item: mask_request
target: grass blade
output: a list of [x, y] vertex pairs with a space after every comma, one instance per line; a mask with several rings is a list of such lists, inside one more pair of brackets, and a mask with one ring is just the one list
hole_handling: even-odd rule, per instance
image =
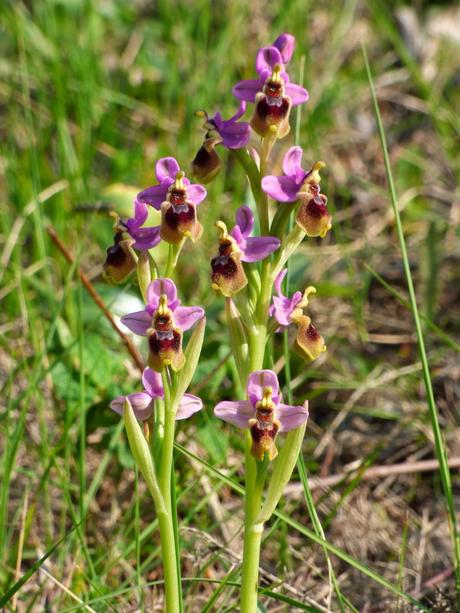
[[421, 322], [417, 304], [415, 291], [410, 268], [403, 228], [398, 206], [398, 201], [390, 163], [384, 128], [377, 99], [374, 83], [365, 47], [363, 45], [362, 50], [372, 98], [383, 155], [391, 202], [394, 214], [409, 295], [411, 309], [413, 315], [417, 338], [430, 419], [434, 438], [436, 456], [439, 463], [439, 469], [446, 506], [453, 545], [457, 597], [460, 602], [460, 539], [457, 527], [450, 472], [447, 460], [447, 453], [440, 426], [433, 390]]

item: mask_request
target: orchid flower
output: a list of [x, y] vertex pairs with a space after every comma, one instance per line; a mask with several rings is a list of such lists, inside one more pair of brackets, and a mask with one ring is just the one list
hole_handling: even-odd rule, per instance
[[234, 95], [241, 100], [255, 103], [254, 113], [251, 122], [251, 126], [259, 135], [264, 136], [268, 134], [272, 126], [276, 126], [278, 139], [284, 137], [289, 131], [289, 116], [291, 107], [308, 101], [308, 91], [299, 85], [290, 82], [289, 76], [286, 71], [284, 64], [290, 61], [293, 53], [295, 42], [294, 37], [288, 34], [282, 34], [275, 42], [273, 46], [260, 48], [256, 57], [256, 69], [259, 79], [243, 80], [236, 84], [232, 90]]
[[136, 267], [136, 261], [131, 249], [138, 251], [146, 251], [156, 246], [161, 241], [160, 232], [160, 226], [150, 227], [142, 227], [148, 216], [148, 208], [146, 204], [136, 200], [134, 203], [134, 216], [126, 219], [117, 217], [114, 227], [115, 233], [114, 240], [114, 244], [107, 249], [105, 262], [103, 266], [104, 270], [104, 276], [111, 281], [118, 283], [124, 280]]
[[322, 352], [326, 351], [326, 346], [323, 338], [318, 332], [315, 326], [311, 323], [311, 319], [303, 313], [303, 309], [308, 306], [308, 298], [310, 294], [316, 293], [316, 289], [311, 286], [306, 289], [303, 294], [297, 290], [290, 298], [284, 295], [281, 288], [281, 285], [287, 273], [287, 269], [283, 269], [277, 276], [274, 283], [275, 289], [278, 295], [273, 297], [273, 302], [270, 308], [269, 313], [279, 325], [278, 331], [292, 323], [297, 324], [297, 334], [295, 342], [295, 347], [301, 354], [305, 355], [312, 360], [316, 359]]
[[202, 232], [202, 225], [197, 221], [196, 206], [202, 202], [207, 194], [206, 189], [200, 184], [191, 184], [180, 169], [178, 162], [172, 157], [166, 157], [157, 161], [155, 168], [156, 177], [159, 183], [144, 190], [137, 195], [136, 200], [154, 207], [162, 213], [160, 232], [161, 238], [167, 242], [177, 244], [187, 237], [191, 238], [193, 242], [197, 241]]
[[331, 215], [327, 208], [327, 197], [320, 193], [320, 182], [321, 178], [319, 172], [325, 165], [322, 161], [315, 163], [311, 169], [306, 171], [300, 166], [303, 152], [300, 146], [290, 147], [283, 160], [283, 176], [267, 176], [262, 179], [262, 190], [278, 202], [294, 202], [298, 199], [301, 203], [296, 216], [296, 222], [309, 237], [319, 237], [323, 238], [331, 227]]
[[189, 329], [199, 320], [204, 317], [204, 310], [199, 306], [187, 307], [180, 306], [180, 301], [177, 297], [177, 290], [173, 280], [161, 278], [151, 282], [147, 288], [147, 304], [144, 310], [124, 316], [120, 321], [136, 334], [148, 337], [149, 349], [148, 365], [157, 372], [161, 372], [165, 366], [170, 366], [175, 372], [184, 366], [185, 358], [182, 349], [182, 342], [183, 332]]
[[246, 103], [241, 100], [239, 108], [235, 115], [227, 120], [223, 120], [221, 115], [218, 111], [213, 117], [209, 118], [205, 111], [199, 111], [197, 114], [205, 118], [204, 128], [207, 130], [205, 139], [203, 144], [196, 155], [192, 163], [193, 174], [201, 181], [205, 183], [209, 182], [218, 172], [221, 166], [221, 162], [220, 158], [215, 150], [216, 145], [220, 144], [229, 149], [239, 149], [245, 147], [249, 140], [250, 136], [250, 128], [249, 123], [237, 121], [244, 115], [246, 108]]
[[257, 460], [262, 461], [266, 452], [270, 461], [277, 456], [275, 441], [278, 432], [286, 432], [294, 429], [308, 420], [308, 402], [300, 406], [287, 405], [282, 403], [278, 380], [276, 374], [270, 370], [261, 370], [250, 373], [247, 384], [247, 400], [241, 401], [224, 401], [217, 404], [214, 410], [214, 414], [225, 421], [243, 429], [249, 428], [253, 442], [251, 452]]
[[221, 291], [224, 296], [229, 297], [241, 290], [248, 282], [241, 262], [255, 262], [264, 259], [280, 247], [280, 239], [271, 236], [257, 237], [251, 236], [254, 225], [254, 217], [249, 207], [244, 205], [236, 212], [236, 224], [229, 234], [225, 222], [219, 221], [216, 224], [220, 232], [219, 243], [219, 255], [211, 260], [212, 275], [211, 276], [213, 288]]
[[[155, 399], [160, 399], [164, 398], [164, 392], [161, 375], [147, 367], [144, 370], [142, 375], [143, 391], [130, 394], [127, 396], [136, 417], [140, 421], [144, 421], [148, 419], [153, 411]], [[175, 419], [180, 420], [186, 419], [203, 408], [203, 404], [200, 398], [191, 394], [184, 394], [178, 406]], [[119, 396], [110, 403], [110, 408], [122, 416], [126, 396]]]

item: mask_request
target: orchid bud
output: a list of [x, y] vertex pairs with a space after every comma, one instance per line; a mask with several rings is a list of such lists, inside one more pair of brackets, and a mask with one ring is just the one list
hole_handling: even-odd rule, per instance
[[207, 138], [197, 153], [192, 163], [192, 171], [195, 177], [203, 183], [205, 184], [211, 181], [218, 173], [221, 167], [221, 160], [215, 149], [216, 144], [220, 143], [221, 139]]
[[122, 283], [136, 268], [136, 260], [131, 248], [134, 241], [126, 232], [118, 231], [114, 237], [114, 244], [106, 250], [106, 259], [103, 265], [103, 275], [106, 280], [115, 283]]

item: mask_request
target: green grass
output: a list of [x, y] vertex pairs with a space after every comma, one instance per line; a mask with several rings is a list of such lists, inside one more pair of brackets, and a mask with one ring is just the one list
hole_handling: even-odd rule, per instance
[[[322, 184], [333, 212], [333, 231], [324, 242], [306, 241], [290, 265], [290, 292], [314, 284], [319, 291], [311, 303], [311, 316], [329, 346], [325, 358], [307, 365], [290, 351], [291, 337], [274, 339], [273, 358], [288, 398], [310, 402], [310, 422], [297, 475], [301, 495], [288, 494], [268, 528], [262, 558], [261, 603], [267, 608], [322, 610], [332, 581], [332, 610], [361, 610], [368, 602], [404, 607], [411, 599], [430, 610], [435, 589], [414, 593], [418, 572], [421, 585], [460, 561], [455, 524], [460, 478], [446, 466], [459, 432], [457, 369], [460, 341], [457, 191], [460, 168], [458, 156], [458, 43], [447, 33], [435, 35], [441, 17], [453, 22], [450, 3], [420, 4], [422, 56], [413, 54], [396, 16], [401, 3], [355, 1], [317, 5], [301, 1], [263, 2], [101, 2], [45, 0], [37, 3], [4, 2], [0, 9], [0, 183], [0, 561], [0, 601], [11, 610], [13, 590], [23, 609], [85, 610], [75, 597], [96, 611], [147, 608], [163, 591], [156, 519], [141, 479], [137, 480], [120, 420], [107, 409], [112, 397], [138, 389], [137, 372], [123, 346], [80, 283], [75, 266], [68, 265], [47, 236], [46, 226], [51, 223], [112, 311], [127, 309], [119, 303], [136, 295], [135, 284], [109, 288], [100, 277], [100, 266], [113, 235], [107, 209], [128, 212], [135, 191], [152, 183], [155, 159], [173, 154], [187, 170], [203, 136], [196, 109], [232, 114], [236, 105], [229, 88], [239, 79], [252, 77], [256, 49], [287, 30], [298, 37], [292, 75], [299, 74], [304, 56], [304, 81], [312, 97], [290, 134], [274, 151], [278, 165], [286, 148], [297, 141], [304, 147], [306, 163], [322, 159], [327, 163]], [[244, 443], [235, 430], [215, 421], [211, 410], [218, 400], [231, 397], [236, 376], [223, 323], [223, 305], [209, 290], [209, 259], [215, 254], [215, 219], [229, 221], [246, 197], [246, 184], [237, 161], [223, 152], [227, 167], [209, 187], [209, 197], [198, 212], [205, 231], [198, 247], [187, 246], [180, 268], [180, 293], [185, 303], [205, 305], [208, 321], [204, 351], [194, 383], [205, 403], [205, 413], [179, 426], [175, 470], [185, 607], [231, 610], [238, 601]], [[436, 456], [440, 471], [376, 481], [361, 479], [368, 467]], [[309, 491], [307, 477], [340, 473], [354, 461], [364, 462], [351, 478], [333, 488]], [[424, 508], [435, 528], [426, 535], [424, 560], [417, 559]], [[360, 44], [363, 36], [372, 69], [375, 112]], [[28, 501], [19, 576], [15, 572], [27, 491]], [[435, 587], [451, 598], [456, 582], [451, 576]], [[74, 599], [40, 570], [41, 566], [75, 595]], [[282, 367], [289, 352], [289, 368]]]

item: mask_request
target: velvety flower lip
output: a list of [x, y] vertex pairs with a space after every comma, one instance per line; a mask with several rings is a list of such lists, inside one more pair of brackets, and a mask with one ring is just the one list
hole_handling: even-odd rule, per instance
[[[155, 166], [155, 174], [158, 181], [158, 185], [151, 186], [140, 192], [136, 197], [136, 201], [152, 206], [159, 211], [163, 202], [167, 199], [168, 191], [175, 181], [177, 176], [181, 171], [180, 167], [176, 159], [172, 157], [166, 157], [158, 160]], [[199, 184], [191, 184], [189, 179], [183, 177], [183, 183], [185, 184], [187, 193], [187, 200], [195, 205], [199, 204], [203, 201], [207, 194], [206, 188]]]
[[142, 227], [148, 216], [148, 208], [146, 204], [136, 199], [134, 203], [134, 215], [132, 218], [122, 219], [118, 222], [120, 227], [127, 231], [134, 241], [132, 247], [136, 250], [141, 251], [150, 249], [156, 246], [161, 241], [160, 232], [160, 226], [148, 227]]
[[150, 283], [147, 289], [147, 304], [144, 310], [129, 314], [121, 318], [122, 323], [128, 327], [134, 333], [146, 337], [148, 329], [152, 326], [152, 319], [154, 314], [159, 308], [161, 296], [166, 296], [166, 305], [171, 312], [175, 325], [183, 331], [190, 329], [190, 328], [205, 315], [203, 308], [197, 306], [185, 307], [180, 306], [180, 300], [177, 299], [177, 290], [174, 283], [171, 279], [163, 278], [154, 280]]
[[297, 199], [297, 195], [301, 188], [304, 181], [308, 178], [312, 171], [305, 171], [301, 166], [301, 161], [303, 152], [301, 147], [295, 146], [289, 149], [286, 154], [283, 161], [283, 176], [267, 176], [262, 179], [262, 190], [274, 199], [280, 202], [293, 202]]
[[[144, 391], [131, 394], [127, 396], [120, 396], [114, 399], [110, 404], [110, 408], [118, 414], [123, 415], [123, 411], [125, 398], [128, 398], [136, 417], [140, 421], [144, 421], [148, 419], [153, 411], [153, 400], [164, 397], [164, 391], [160, 374], [147, 367], [143, 370], [142, 380]], [[176, 415], [176, 420], [186, 419], [203, 408], [203, 404], [200, 398], [191, 394], [185, 394], [179, 404]]]
[[290, 82], [289, 76], [285, 69], [284, 64], [289, 62], [292, 56], [295, 44], [295, 40], [293, 36], [285, 33], [278, 37], [273, 46], [264, 47], [259, 50], [256, 57], [256, 68], [259, 78], [241, 81], [234, 86], [232, 92], [238, 99], [254, 103], [258, 92], [262, 92], [267, 79], [272, 75], [276, 67], [280, 66], [280, 76], [284, 83], [284, 90], [286, 95], [290, 98], [292, 106], [295, 106], [307, 102], [309, 97], [307, 90], [299, 85]]
[[236, 224], [230, 233], [231, 237], [235, 240], [241, 252], [241, 260], [244, 262], [255, 262], [263, 259], [275, 251], [280, 245], [280, 239], [271, 236], [255, 237], [250, 236], [254, 226], [254, 217], [251, 210], [248, 206], [244, 205], [238, 209], [236, 216]]
[[252, 372], [248, 378], [247, 389], [248, 400], [242, 401], [224, 401], [217, 404], [214, 410], [215, 415], [227, 422], [241, 428], [249, 428], [249, 421], [256, 416], [258, 409], [266, 396], [266, 392], [270, 389], [270, 400], [273, 406], [274, 418], [279, 424], [279, 432], [286, 432], [295, 428], [307, 421], [308, 417], [308, 403], [300, 406], [287, 405], [281, 402], [278, 380], [276, 375], [271, 369]]
[[246, 146], [250, 138], [250, 127], [248, 122], [239, 122], [238, 120], [243, 116], [246, 111], [246, 101], [241, 101], [237, 112], [229, 120], [223, 120], [220, 112], [218, 112], [212, 117], [207, 119], [205, 127], [212, 132], [216, 131], [221, 140], [219, 144], [221, 144], [229, 149], [238, 149]]

